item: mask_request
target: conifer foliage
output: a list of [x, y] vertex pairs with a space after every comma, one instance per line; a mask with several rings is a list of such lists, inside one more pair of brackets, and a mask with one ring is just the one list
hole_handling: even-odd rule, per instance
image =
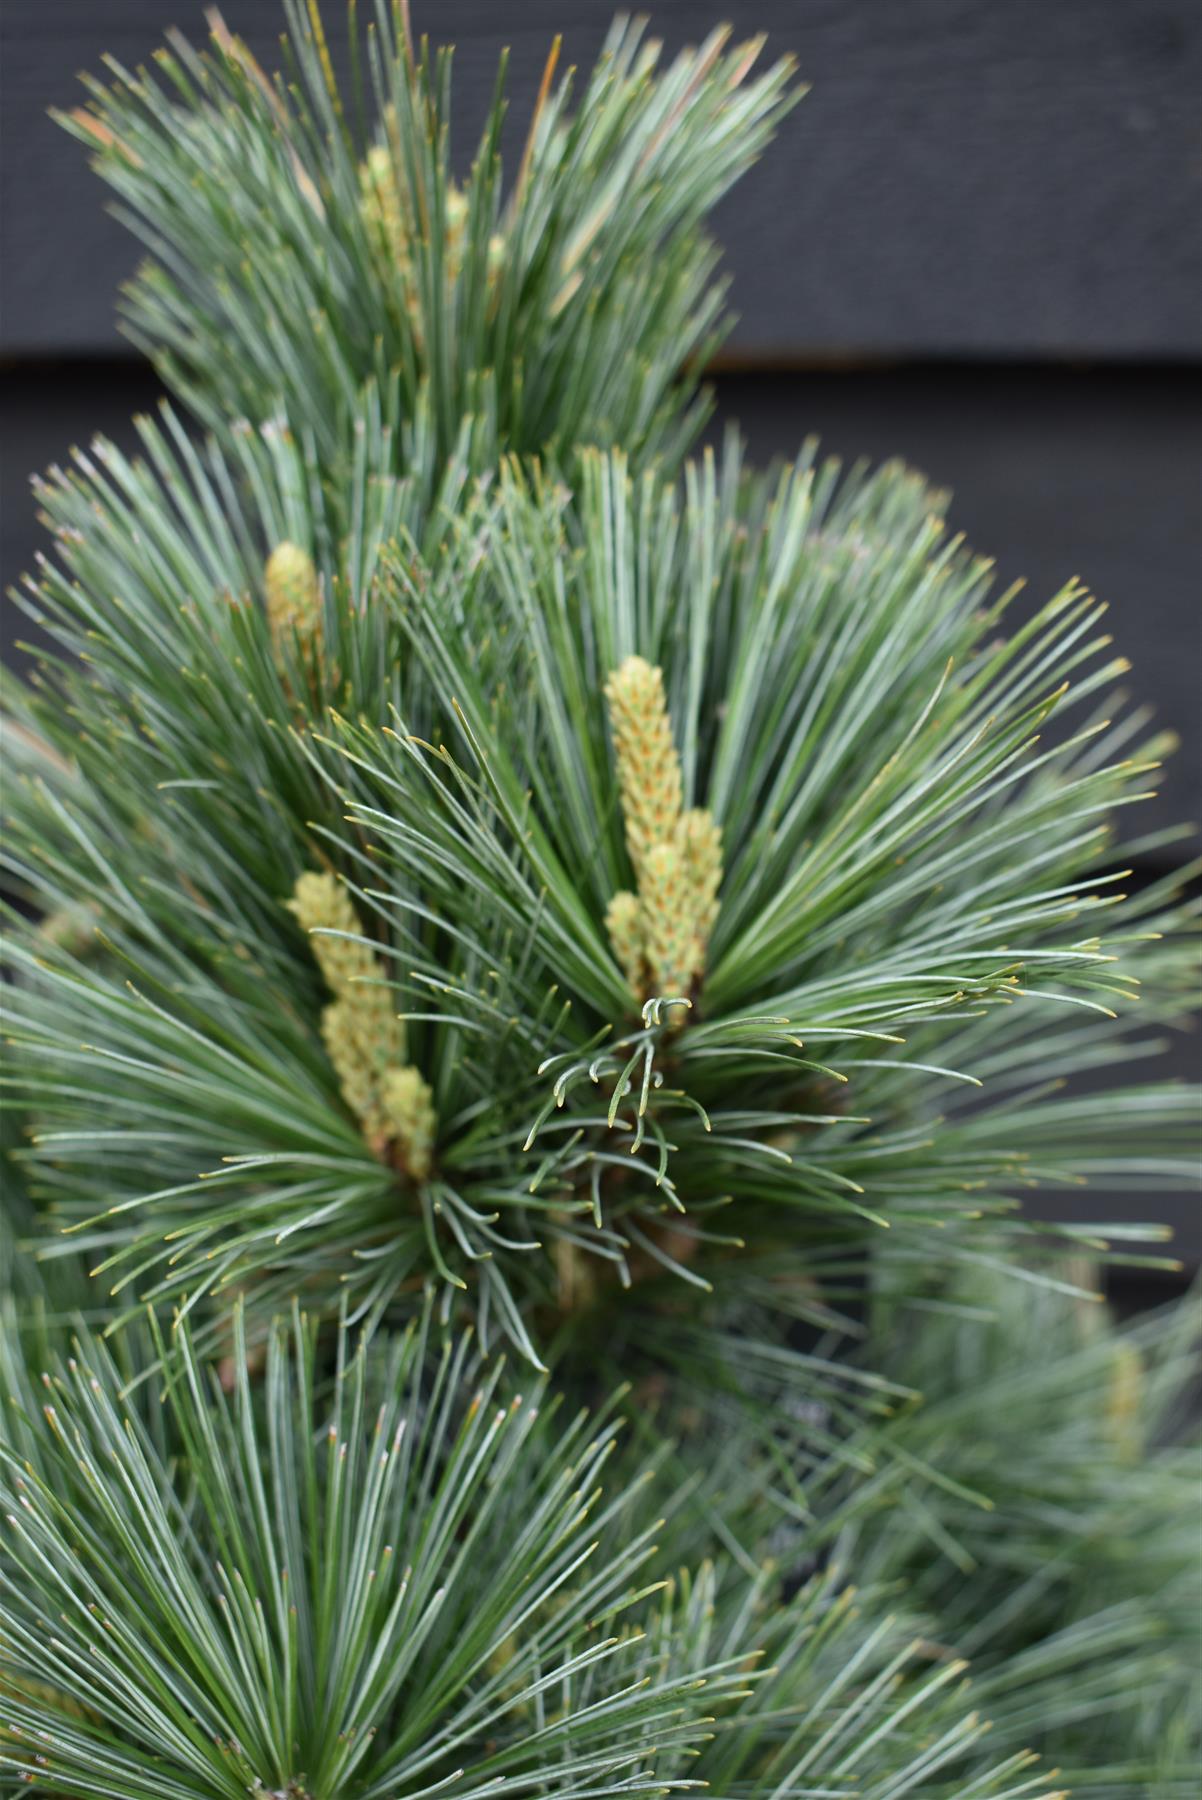
[[475, 155], [452, 153], [450, 64], [379, 0], [340, 86], [316, 6], [288, 0], [281, 73], [269, 75], [216, 15], [203, 53], [174, 37], [152, 71], [111, 69], [70, 119], [150, 255], [124, 299], [126, 322], [172, 392], [132, 460], [101, 440], [38, 483], [51, 546], [18, 595], [43, 637], [32, 677], [7, 683], [7, 1185], [0, 1235], [0, 1793], [329, 1800], [709, 1794], [716, 1800], [1058, 1795], [1188, 1794], [1199, 1765], [1196, 1548], [1183, 1522], [1196, 1469], [1181, 1402], [1197, 1372], [1190, 1305], [1120, 1330], [1091, 1290], [1115, 1248], [1092, 1226], [1034, 1229], [1015, 1204], [1026, 1188], [1085, 1180], [1147, 1196], [1190, 1175], [1197, 1101], [1154, 1068], [1192, 999], [1187, 875], [1126, 892], [1127, 819], [1169, 742], [1123, 703], [1100, 605], [1075, 583], [1016, 625], [985, 564], [944, 527], [945, 499], [901, 466], [843, 471], [809, 445], [778, 470], [750, 470], [737, 437], [695, 455], [708, 404], [699, 376], [727, 321], [707, 213], [763, 148], [794, 93], [790, 68], [720, 34], [669, 61], [641, 27], [618, 23], [591, 77], [560, 74], [553, 47], [524, 137], [504, 133], [505, 70]]

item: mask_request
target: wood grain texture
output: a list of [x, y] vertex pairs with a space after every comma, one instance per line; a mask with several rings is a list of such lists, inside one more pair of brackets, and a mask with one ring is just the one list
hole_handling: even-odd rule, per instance
[[[654, 26], [673, 47], [728, 16], [742, 32], [767, 29], [772, 48], [794, 52], [813, 91], [787, 123], [779, 143], [722, 209], [716, 229], [728, 248], [741, 322], [730, 350], [745, 361], [793, 364], [869, 355], [1196, 357], [1202, 349], [1202, 159], [1198, 94], [1202, 87], [1202, 10], [1191, 0], [1044, 0], [906, 0], [658, 0]], [[3, 198], [6, 243], [0, 299], [7, 354], [112, 352], [114, 290], [134, 264], [133, 242], [102, 212], [103, 196], [79, 148], [48, 120], [46, 108], [76, 101], [75, 70], [96, 67], [105, 48], [129, 65], [144, 59], [173, 21], [202, 36], [202, 0], [57, 0], [50, 6], [15, 0], [5, 13]], [[413, 0], [416, 26], [457, 45], [458, 142], [464, 157], [479, 125], [501, 44], [512, 47], [512, 145], [529, 110], [550, 36], [563, 28], [568, 57], [587, 65], [613, 9], [609, 0], [528, 0], [502, 9], [491, 0]], [[224, 0], [227, 20], [270, 65], [281, 16], [277, 0]], [[341, 5], [326, 0], [336, 58]]]

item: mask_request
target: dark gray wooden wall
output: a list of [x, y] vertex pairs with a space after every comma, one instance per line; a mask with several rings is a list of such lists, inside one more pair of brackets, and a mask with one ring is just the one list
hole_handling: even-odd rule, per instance
[[[1191, 0], [772, 0], [656, 0], [654, 27], [673, 46], [730, 17], [741, 32], [768, 31], [771, 50], [794, 52], [812, 93], [787, 123], [779, 145], [729, 202], [719, 223], [739, 282], [739, 353], [773, 365], [843, 355], [1193, 359], [1202, 349], [1199, 100], [1202, 89], [1202, 14]], [[9, 0], [4, 30], [8, 246], [0, 292], [11, 353], [112, 354], [111, 293], [133, 256], [120, 231], [102, 217], [75, 146], [45, 123], [45, 107], [72, 101], [74, 70], [95, 67], [106, 49], [130, 66], [145, 58], [171, 23], [200, 34], [203, 0]], [[414, 25], [455, 44], [464, 148], [476, 133], [502, 44], [512, 47], [513, 130], [520, 133], [553, 32], [565, 32], [565, 60], [591, 62], [613, 8], [609, 0], [413, 0]], [[276, 0], [224, 0], [227, 20], [269, 64], [281, 14]], [[328, 4], [329, 26], [336, 53], [341, 5]]]
[[[790, 451], [811, 430], [845, 456], [902, 454], [956, 492], [953, 519], [1009, 578], [1025, 573], [1035, 598], [1077, 573], [1112, 603], [1113, 633], [1135, 664], [1131, 685], [1180, 731], [1183, 747], [1155, 805], [1159, 822], [1202, 815], [1202, 483], [1202, 8], [1185, 0], [658, 0], [652, 22], [671, 47], [724, 18], [796, 55], [812, 91], [719, 217], [741, 319], [717, 376], [722, 413], [742, 419], [757, 457]], [[144, 59], [171, 23], [202, 36], [202, 0], [10, 0], [3, 16], [0, 313], [3, 384], [0, 539], [5, 584], [29, 563], [38, 544], [26, 476], [98, 429], [125, 438], [130, 414], [154, 396], [152, 378], [127, 356], [114, 326], [114, 290], [136, 260], [133, 244], [107, 215], [80, 148], [50, 123], [45, 109], [76, 102], [75, 70], [95, 67], [106, 48], [128, 65]], [[591, 61], [613, 8], [607, 0], [412, 0], [416, 27], [455, 44], [463, 156], [476, 135], [502, 43], [512, 47], [512, 131], [519, 137], [553, 32], [563, 30], [567, 58]], [[280, 18], [277, 0], [225, 0], [225, 18], [270, 65]], [[341, 4], [326, 0], [336, 61]], [[1196, 1066], [1196, 1050], [1182, 1046], [1181, 1068]], [[10, 612], [3, 638], [20, 635]]]

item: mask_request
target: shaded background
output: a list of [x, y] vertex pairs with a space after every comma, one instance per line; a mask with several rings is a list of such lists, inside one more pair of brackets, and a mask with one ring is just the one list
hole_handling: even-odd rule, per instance
[[[714, 373], [721, 419], [738, 417], [757, 460], [791, 452], [811, 432], [844, 457], [901, 455], [955, 492], [950, 521], [996, 559], [1001, 580], [1027, 576], [1032, 604], [1078, 574], [1109, 602], [1117, 646], [1134, 661], [1133, 686], [1182, 737], [1182, 749], [1140, 825], [1148, 829], [1202, 814], [1202, 458], [1202, 9], [1189, 0], [824, 0], [658, 0], [652, 22], [671, 48], [730, 18], [743, 35], [766, 29], [770, 51], [793, 51], [812, 91], [718, 216], [740, 321]], [[80, 99], [75, 71], [97, 68], [105, 50], [135, 66], [177, 21], [196, 42], [203, 37], [202, 0], [10, 0], [3, 26], [0, 317], [3, 399], [0, 465], [0, 562], [5, 586], [31, 563], [40, 543], [27, 477], [99, 430], [130, 445], [129, 415], [152, 404], [158, 387], [115, 329], [115, 291], [137, 261], [137, 245], [109, 216], [81, 149], [45, 116]], [[500, 48], [511, 47], [511, 142], [519, 144], [552, 34], [564, 31], [566, 60], [589, 65], [613, 10], [604, 0], [412, 0], [415, 28], [456, 44], [457, 145], [465, 163], [485, 113]], [[225, 0], [224, 17], [270, 68], [281, 21], [278, 0]], [[1181, 1253], [1196, 1265], [1202, 1241], [1194, 1200], [1174, 1204]], [[1139, 1216], [1138, 1196], [1092, 1199], [1089, 1216]], [[1197, 1040], [1183, 1039], [1175, 1057], [1180, 1073], [1197, 1074]], [[9, 603], [2, 633], [7, 658], [23, 626]], [[341, 5], [329, 0], [327, 24], [338, 64]]]

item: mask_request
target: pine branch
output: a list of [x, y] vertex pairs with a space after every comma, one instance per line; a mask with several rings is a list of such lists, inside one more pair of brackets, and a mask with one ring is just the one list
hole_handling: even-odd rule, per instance
[[[1192, 870], [1128, 896], [1124, 862], [1178, 848], [1181, 834], [1120, 835], [1172, 740], [1123, 702], [1101, 607], [1075, 582], [1014, 629], [984, 565], [944, 529], [945, 498], [896, 465], [844, 473], [813, 450], [759, 478], [738, 445], [686, 462], [707, 404], [697, 379], [725, 321], [705, 219], [789, 105], [788, 71], [718, 33], [666, 66], [640, 27], [620, 24], [579, 90], [549, 59], [515, 178], [500, 167], [504, 75], [468, 174], [450, 153], [450, 59], [410, 40], [405, 6], [378, 3], [351, 83], [339, 90], [316, 6], [287, 0], [286, 73], [270, 78], [218, 19], [202, 55], [175, 37], [152, 73], [111, 70], [73, 121], [152, 256], [126, 297], [127, 324], [208, 438], [165, 406], [132, 460], [101, 440], [37, 488], [53, 546], [19, 596], [50, 644], [29, 684], [8, 683], [6, 1196], [0, 1220], [0, 1530], [0, 1790], [137, 1798], [257, 1793], [280, 1800], [656, 1795], [1052, 1800], [1032, 1742], [1089, 1797], [1194, 1791], [1202, 1717], [1194, 1670], [1198, 1572], [1178, 1414], [1196, 1365], [1194, 1308], [1116, 1335], [1089, 1294], [1147, 1223], [1035, 1230], [1017, 1211], [1031, 1187], [1084, 1182], [1145, 1194], [1195, 1177], [1196, 1097], [1154, 1069], [1194, 1002]], [[492, 1348], [554, 1371], [522, 1396]]]
[[[666, 1496], [662, 1474], [622, 1452], [613, 1416], [564, 1418], [540, 1387], [524, 1399], [478, 1365], [464, 1341], [437, 1349], [424, 1326], [394, 1341], [338, 1342], [336, 1380], [328, 1387], [312, 1329], [300, 1317], [271, 1331], [261, 1394], [251, 1385], [243, 1315], [236, 1313], [234, 1395], [229, 1399], [198, 1360], [186, 1325], [131, 1384], [101, 1345], [85, 1339], [34, 1384], [11, 1328], [3, 1349], [10, 1400], [0, 1452], [9, 1549], [0, 1612], [4, 1630], [0, 1770], [51, 1780], [62, 1795], [191, 1796], [260, 1792], [319, 1800], [379, 1800], [396, 1793], [474, 1797], [498, 1791], [589, 1796], [681, 1792], [704, 1786], [733, 1800], [774, 1789], [847, 1795], [1049, 1796], [1026, 1757], [982, 1758], [983, 1722], [966, 1704], [961, 1663], [933, 1657], [899, 1622], [855, 1600], [834, 1568], [785, 1600], [769, 1567], [747, 1581], [725, 1557], [663, 1582], [647, 1505]], [[696, 1510], [669, 1491], [671, 1548], [697, 1547]]]
[[539, 1395], [501, 1400], [498, 1369], [477, 1372], [464, 1342], [429, 1361], [423, 1330], [388, 1345], [342, 1346], [334, 1392], [321, 1394], [313, 1331], [301, 1320], [270, 1335], [262, 1402], [250, 1387], [243, 1322], [235, 1316], [237, 1387], [231, 1402], [213, 1387], [181, 1327], [163, 1368], [172, 1444], [168, 1450], [125, 1397], [109, 1356], [92, 1342], [45, 1377], [42, 1405], [19, 1369], [3, 1459], [9, 1571], [3, 1591], [5, 1690], [0, 1766], [52, 1778], [59, 1792], [156, 1796], [283, 1793], [315, 1799], [426, 1792], [469, 1797], [504, 1785], [531, 1794], [551, 1778], [565, 1796], [682, 1790], [680, 1750], [706, 1735], [700, 1707], [743, 1685], [741, 1672], [706, 1666], [681, 1628], [670, 1657], [626, 1622], [648, 1599], [643, 1575], [653, 1535], [626, 1510], [623, 1531], [605, 1511], [606, 1556], [597, 1557], [595, 1484], [614, 1447], [614, 1423], [560, 1420]]
[[403, 9], [376, 4], [366, 37], [366, 82], [337, 91], [316, 10], [287, 0], [286, 73], [267, 78], [241, 42], [220, 28], [202, 53], [173, 32], [153, 71], [128, 72], [110, 61], [111, 84], [88, 79], [89, 104], [61, 121], [93, 150], [95, 164], [152, 257], [126, 295], [128, 329], [184, 403], [223, 438], [241, 417], [258, 425], [278, 415], [317, 449], [331, 494], [354, 462], [357, 415], [375, 405], [393, 439], [396, 473], [409, 469], [403, 438], [410, 420], [428, 415], [439, 462], [452, 456], [470, 417], [473, 470], [491, 470], [502, 451], [572, 450], [581, 443], [619, 443], [650, 458], [678, 459], [705, 417], [697, 377], [726, 326], [704, 217], [765, 146], [790, 98], [788, 60], [753, 78], [759, 42], [729, 47], [723, 30], [660, 70], [659, 48], [638, 25], [618, 23], [577, 99], [572, 74], [543, 83], [516, 181], [505, 185], [500, 154], [506, 62], [464, 186], [452, 174], [450, 54], [409, 43]]
[[[1193, 1097], [1167, 1085], [1073, 1098], [1046, 1087], [1030, 1047], [1056, 1029], [1066, 1068], [1127, 1055], [1119, 1011], [1145, 958], [1171, 1018], [1184, 991], [1182, 954], [1095, 869], [1112, 809], [1139, 795], [1147, 756], [1117, 756], [1089, 725], [1038, 739], [1037, 727], [1105, 684], [1114, 667], [1090, 636], [1096, 608], [1070, 591], [1000, 644], [981, 569], [936, 535], [925, 491], [893, 469], [840, 490], [826, 467], [749, 485], [734, 460], [690, 471], [683, 503], [669, 481], [590, 454], [579, 499], [510, 469], [427, 564], [389, 550], [369, 610], [345, 609], [332, 642], [354, 667], [389, 664], [394, 721], [340, 718], [289, 732], [269, 616], [238, 608], [239, 647], [206, 645], [204, 692], [230, 705], [220, 654], [260, 673], [241, 699], [244, 771], [194, 786], [198, 766], [229, 767], [202, 705], [163, 715], [167, 644], [133, 677], [126, 633], [106, 687], [113, 720], [72, 791], [71, 816], [37, 789], [19, 799], [16, 870], [36, 890], [56, 870], [55, 906], [89, 906], [121, 961], [83, 962], [60, 949], [20, 951], [37, 1002], [13, 1011], [44, 1120], [39, 1186], [120, 1295], [199, 1296], [253, 1282], [267, 1312], [300, 1284], [315, 1298], [348, 1279], [364, 1312], [394, 1301], [415, 1275], [437, 1272], [450, 1302], [466, 1286], [482, 1323], [538, 1358], [539, 1315], [591, 1251], [593, 1299], [636, 1285], [739, 1283], [739, 1246], [779, 1255], [779, 1276], [873, 1251], [903, 1278], [930, 1257], [997, 1260], [1016, 1194], [1039, 1180], [1189, 1180]], [[666, 719], [679, 734], [681, 805], [712, 807], [725, 847], [711, 942], [686, 1024], [671, 1007], [639, 1018], [604, 923], [612, 895], [630, 880], [604, 675], [641, 644], [665, 671]], [[398, 1209], [396, 1185], [325, 1054], [313, 964], [286, 919], [298, 867], [341, 866], [433, 1112], [437, 1137]], [[30, 715], [50, 740], [71, 748], [70, 711], [59, 703]], [[93, 1176], [100, 1083], [104, 1092], [104, 1185]], [[129, 753], [154, 696], [152, 750]], [[287, 834], [273, 843], [257, 823], [265, 799]], [[187, 874], [189, 939], [180, 941], [180, 874]], [[1170, 935], [1190, 923], [1167, 895]]]
[[1148, 1792], [1185, 1793], [1201, 1768], [1202, 1699], [1197, 1656], [1202, 1577], [1191, 1516], [1198, 1462], [1197, 1431], [1187, 1427], [1200, 1366], [1197, 1300], [1118, 1329], [1095, 1299], [1057, 1294], [970, 1271], [950, 1282], [933, 1283], [928, 1305], [884, 1302], [865, 1353], [870, 1362], [887, 1345], [896, 1374], [921, 1391], [925, 1400], [905, 1425], [905, 1449], [939, 1471], [940, 1481], [908, 1485], [884, 1514], [859, 1513], [851, 1555], [860, 1573], [885, 1583], [899, 1579], [944, 1642], [971, 1659], [997, 1747], [1051, 1747], [1073, 1793], [1109, 1795], [1127, 1779]]

